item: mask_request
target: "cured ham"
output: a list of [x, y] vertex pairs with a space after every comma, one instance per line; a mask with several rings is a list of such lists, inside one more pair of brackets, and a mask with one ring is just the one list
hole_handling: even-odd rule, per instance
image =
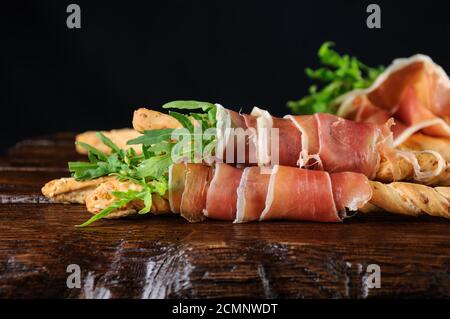
[[217, 104], [217, 112], [216, 116], [217, 124], [217, 157], [221, 162], [231, 163], [248, 164], [257, 162], [257, 131], [256, 127], [257, 123], [257, 116], [243, 114], [223, 108], [221, 105]]
[[271, 174], [261, 174], [261, 168], [257, 167], [244, 168], [243, 176], [240, 182], [239, 188], [237, 190], [237, 194], [239, 194], [237, 205], [237, 212], [235, 220], [237, 222], [245, 222], [258, 220], [266, 205], [266, 199], [267, 199], [269, 183]]
[[209, 166], [198, 164], [190, 164], [181, 163], [173, 166], [169, 173], [171, 177], [170, 182], [175, 185], [169, 185], [169, 191], [172, 195], [169, 194], [170, 206], [174, 208], [173, 212], [179, 212], [181, 216], [192, 222], [202, 221], [205, 217], [203, 213], [207, 196], [208, 187], [211, 179], [211, 170]]
[[224, 164], [217, 164], [214, 168], [213, 177], [210, 183], [206, 200], [206, 208], [203, 212], [205, 216], [213, 219], [226, 220], [231, 220], [235, 218], [236, 213], [237, 189], [241, 181], [243, 170]]
[[371, 178], [376, 174], [380, 160], [380, 153], [382, 153], [383, 148], [389, 146], [391, 141], [390, 125], [379, 125], [368, 123], [358, 123], [345, 120], [329, 114], [316, 114], [318, 129], [318, 141], [319, 149], [318, 153], [323, 169], [329, 172], [337, 172], [352, 171], [362, 173]]
[[[184, 217], [192, 222], [202, 221], [205, 217], [216, 219], [233, 221], [239, 223], [260, 220], [282, 219], [327, 222], [339, 222], [345, 217], [347, 210], [356, 210], [366, 204], [372, 196], [372, 191], [367, 178], [363, 174], [347, 172], [330, 174], [324, 171], [317, 171], [277, 165], [269, 170], [259, 167], [236, 168], [219, 162], [213, 167], [197, 164], [173, 164], [169, 169], [170, 180], [169, 191], [173, 193], [169, 197], [170, 205]], [[178, 187], [184, 182], [184, 187]], [[181, 202], [177, 199], [181, 197]]]
[[[330, 174], [324, 172], [299, 169], [295, 170], [285, 167], [275, 166], [274, 171], [271, 175], [265, 207], [260, 216], [260, 220], [277, 219], [302, 220], [306, 220], [328, 222], [336, 222], [341, 220], [336, 205], [333, 195]], [[341, 213], [346, 212], [343, 209]]]
[[396, 124], [393, 129], [395, 138], [394, 145], [398, 146], [407, 140], [410, 136], [419, 131], [427, 135], [437, 137], [450, 137], [450, 80], [444, 70], [433, 62], [428, 56], [416, 55], [410, 58], [395, 60], [375, 82], [370, 88], [362, 90], [355, 90], [344, 95], [337, 102], [339, 106], [338, 115], [358, 122], [383, 123], [390, 117], [394, 117]]
[[[387, 120], [384, 124], [358, 123], [329, 114], [320, 114], [301, 116], [293, 116], [289, 115], [283, 118], [272, 117], [267, 111], [255, 108], [250, 115], [243, 115], [233, 111], [225, 109], [218, 104], [217, 124], [219, 145], [223, 145], [224, 151], [219, 147], [219, 154], [226, 154], [225, 162], [231, 164], [240, 163], [249, 164], [253, 163], [259, 166], [272, 166], [276, 164], [287, 166], [294, 166], [324, 170], [332, 173], [347, 171], [362, 173], [370, 178], [374, 177], [380, 161], [380, 154], [384, 147], [392, 147], [392, 135], [390, 129], [391, 122]], [[236, 161], [236, 156], [230, 156], [230, 151], [239, 152], [239, 147], [235, 146], [238, 140], [245, 141], [245, 161]]]

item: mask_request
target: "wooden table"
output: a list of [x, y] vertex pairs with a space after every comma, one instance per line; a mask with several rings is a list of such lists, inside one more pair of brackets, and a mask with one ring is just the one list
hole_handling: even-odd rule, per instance
[[[73, 227], [90, 216], [82, 205], [50, 204], [40, 193], [40, 189], [47, 180], [68, 175], [65, 162], [79, 158], [73, 150], [73, 135], [67, 133], [23, 141], [19, 143], [0, 159], [0, 290], [0, 298], [22, 297], [55, 298], [206, 298], [210, 297], [313, 298], [420, 297], [450, 297], [450, 221], [436, 218], [415, 219], [390, 215], [352, 217], [341, 224], [274, 222], [239, 224], [211, 221], [192, 225], [177, 216], [145, 216], [128, 220], [101, 221], [85, 230]], [[66, 279], [70, 274], [65, 269], [71, 264], [78, 264], [81, 270], [81, 288], [67, 288]], [[368, 288], [366, 280], [370, 274], [365, 271], [370, 264], [379, 264], [381, 272], [381, 288]]]

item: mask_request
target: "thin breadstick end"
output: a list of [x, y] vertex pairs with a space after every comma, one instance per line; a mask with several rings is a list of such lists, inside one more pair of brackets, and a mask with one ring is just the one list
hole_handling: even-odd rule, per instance
[[142, 133], [146, 130], [152, 130], [170, 128], [182, 128], [181, 124], [174, 118], [169, 115], [156, 111], [144, 108], [140, 108], [134, 111], [133, 119], [132, 123], [135, 130]]
[[378, 212], [377, 208], [387, 212], [416, 217], [422, 215], [436, 216], [446, 218], [450, 218], [450, 206], [449, 202], [450, 196], [450, 187], [437, 187], [435, 188], [423, 185], [403, 182], [395, 182], [388, 184], [384, 184], [379, 182], [369, 181], [373, 191], [373, 195], [369, 203], [360, 210], [364, 213], [369, 213]]
[[450, 138], [442, 138], [434, 137], [426, 135], [419, 133], [417, 133], [412, 135], [409, 139], [399, 146], [398, 148], [404, 150], [412, 150], [417, 151], [432, 150], [437, 152], [442, 155], [444, 159], [448, 162], [450, 161], [450, 149], [449, 145], [450, 141]]
[[417, 152], [407, 151], [398, 151], [397, 153], [393, 153], [382, 157], [375, 179], [380, 182], [387, 183], [398, 181], [409, 181], [422, 184], [434, 186], [450, 186], [450, 164], [446, 163], [442, 157], [438, 153], [430, 151]]
[[84, 204], [87, 198], [98, 186], [106, 181], [113, 179], [113, 177], [101, 177], [91, 180], [81, 181], [77, 181], [73, 178], [63, 178], [57, 179], [50, 181], [43, 186], [41, 190], [42, 194], [51, 201], [57, 203], [73, 203]]

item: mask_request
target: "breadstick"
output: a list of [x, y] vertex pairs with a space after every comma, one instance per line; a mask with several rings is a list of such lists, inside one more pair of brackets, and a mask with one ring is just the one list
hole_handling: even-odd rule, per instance
[[142, 133], [146, 130], [151, 130], [169, 128], [181, 128], [182, 126], [177, 120], [169, 115], [156, 111], [144, 108], [140, 108], [134, 112], [133, 119], [133, 128], [137, 131]]
[[450, 160], [450, 138], [444, 138], [434, 137], [426, 135], [420, 133], [416, 133], [410, 137], [402, 144], [397, 148], [404, 150], [414, 150], [418, 151], [425, 150], [433, 150], [441, 154], [448, 163]]
[[[84, 181], [77, 181], [73, 178], [62, 178], [53, 180], [45, 184], [41, 190], [43, 195], [55, 203], [76, 204], [86, 204], [87, 210], [94, 214], [99, 212], [110, 205], [115, 199], [111, 192], [114, 191], [141, 190], [141, 186], [137, 184], [129, 182], [123, 182], [112, 176], [108, 176]], [[107, 218], [117, 218], [135, 214], [143, 207], [143, 201], [134, 201], [124, 207], [108, 215]], [[157, 194], [153, 194], [152, 213], [156, 214], [169, 213], [170, 209], [168, 201]]]
[[53, 180], [47, 183], [43, 186], [41, 190], [44, 196], [45, 196], [53, 202], [58, 203], [71, 203], [84, 204], [87, 196], [91, 193], [101, 184], [109, 180], [116, 179], [113, 177], [102, 177], [94, 179], [83, 181], [77, 181], [73, 178], [62, 178]]
[[359, 211], [366, 213], [381, 211], [417, 217], [421, 215], [426, 215], [450, 218], [450, 187], [439, 187], [433, 188], [428, 186], [417, 184], [401, 182], [395, 182], [388, 184], [384, 184], [379, 182], [369, 181], [373, 191], [373, 195], [370, 201]]
[[388, 156], [383, 156], [375, 179], [382, 182], [387, 183], [395, 181], [410, 181], [430, 185], [450, 186], [450, 166], [440, 154], [434, 151], [409, 151], [391, 150], [388, 154]]

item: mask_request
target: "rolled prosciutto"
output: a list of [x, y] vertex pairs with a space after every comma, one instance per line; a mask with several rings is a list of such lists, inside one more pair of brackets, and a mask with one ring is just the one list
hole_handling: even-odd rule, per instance
[[191, 222], [201, 221], [206, 217], [213, 219], [233, 221], [237, 223], [276, 219], [317, 221], [322, 222], [340, 222], [346, 215], [346, 211], [355, 211], [369, 201], [372, 195], [372, 191], [367, 178], [364, 174], [349, 172], [331, 173], [315, 170], [309, 170], [293, 167], [276, 165], [270, 169], [255, 166], [242, 169], [218, 162], [212, 167], [204, 165], [180, 163], [172, 165], [169, 170], [169, 199], [173, 212], [179, 212], [185, 218]]
[[272, 117], [267, 111], [255, 107], [250, 115], [241, 114], [217, 105], [217, 111], [218, 161], [232, 164], [252, 164], [263, 167], [278, 165], [324, 170], [331, 173], [348, 171], [361, 173], [372, 179], [375, 176], [381, 159], [380, 155], [386, 147], [390, 149], [392, 145], [391, 120], [381, 124], [365, 123], [358, 123], [329, 114], [318, 113], [314, 115], [300, 116], [287, 115], [283, 118]]

